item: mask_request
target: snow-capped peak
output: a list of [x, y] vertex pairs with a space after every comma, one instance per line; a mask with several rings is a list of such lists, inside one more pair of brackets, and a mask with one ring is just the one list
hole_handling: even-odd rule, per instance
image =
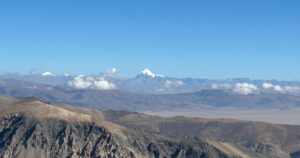
[[45, 72], [40, 75], [44, 76], [55, 76], [53, 73], [49, 72]]
[[150, 70], [146, 68], [147, 69], [145, 69], [141, 72], [140, 73], [138, 76], [145, 76], [154, 78], [157, 77], [162, 77], [164, 76], [160, 75], [154, 73]]

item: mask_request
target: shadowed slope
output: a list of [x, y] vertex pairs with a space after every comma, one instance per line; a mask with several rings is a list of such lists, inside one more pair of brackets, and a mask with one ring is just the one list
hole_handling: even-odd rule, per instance
[[196, 137], [213, 140], [220, 142], [226, 142], [241, 146], [249, 150], [269, 155], [281, 155], [280, 157], [286, 156], [289, 153], [294, 153], [300, 150], [300, 126], [283, 125], [258, 122], [243, 121], [230, 119], [210, 119], [198, 118], [176, 117], [171, 117], [169, 118], [165, 117], [153, 116], [136, 113], [131, 113], [123, 111], [107, 111], [105, 115], [107, 119], [118, 124], [131, 128], [142, 129], [146, 131], [155, 132], [171, 137], [184, 138], [187, 136], [192, 137]]

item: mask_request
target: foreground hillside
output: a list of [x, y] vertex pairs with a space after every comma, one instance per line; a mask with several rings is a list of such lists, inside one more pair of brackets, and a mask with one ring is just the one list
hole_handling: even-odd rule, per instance
[[40, 101], [33, 99], [29, 99], [1, 108], [0, 116], [0, 153], [1, 157], [125, 157], [181, 157], [235, 157], [240, 154], [245, 154], [238, 150], [238, 154], [226, 149], [217, 148], [213, 144], [222, 145], [219, 143], [206, 141], [198, 138], [176, 139], [131, 129], [109, 122], [104, 119], [101, 111], [97, 111], [75, 108], [64, 105], [56, 106], [49, 103]]
[[[77, 108], [71, 106], [54, 104], [32, 98], [28, 98], [20, 101], [16, 100], [4, 103], [4, 101], [12, 98], [7, 97], [2, 99], [3, 105], [0, 112], [0, 157], [107, 157], [159, 158], [161, 157], [180, 158], [194, 158], [199, 157], [203, 158], [234, 157], [290, 157], [289, 153], [292, 153], [295, 158], [297, 155], [297, 140], [299, 140], [297, 130], [300, 129], [296, 126], [283, 126], [260, 123], [265, 127], [260, 131], [254, 128], [252, 124], [248, 122], [216, 120], [179, 118], [166, 118], [150, 116], [134, 113], [115, 111], [109, 111], [105, 112], [96, 110]], [[282, 131], [276, 131], [264, 140], [257, 136], [259, 132], [264, 133], [259, 136], [264, 136], [268, 133], [269, 126], [278, 126]], [[289, 138], [291, 142], [284, 142], [281, 147], [271, 141], [280, 141]], [[253, 139], [254, 143], [246, 147], [244, 142], [249, 142], [248, 139]], [[282, 132], [286, 132], [285, 138], [282, 138]], [[238, 124], [235, 128], [230, 124]], [[287, 133], [291, 128], [295, 130]], [[249, 129], [247, 132], [244, 128]], [[258, 143], [259, 139], [263, 140]], [[287, 145], [285, 149], [283, 145]]]

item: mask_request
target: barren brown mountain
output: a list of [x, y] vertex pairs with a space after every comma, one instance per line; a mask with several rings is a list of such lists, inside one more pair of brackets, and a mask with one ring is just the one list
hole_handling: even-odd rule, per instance
[[6, 98], [2, 101], [2, 105], [9, 104], [11, 105], [1, 107], [0, 117], [1, 121], [0, 130], [0, 153], [1, 157], [146, 157], [171, 157], [187, 157], [191, 158], [198, 157], [270, 157], [290, 157], [290, 153], [293, 157], [297, 157], [297, 152], [299, 148], [299, 139], [300, 127], [294, 126], [277, 125], [257, 122], [250, 122], [234, 120], [226, 120], [222, 119], [216, 120], [178, 117], [168, 118], [145, 115], [137, 113], [131, 113], [123, 111], [103, 111], [80, 108], [62, 104], [55, 104], [33, 98], [28, 98], [17, 102], [13, 101], [8, 103]]

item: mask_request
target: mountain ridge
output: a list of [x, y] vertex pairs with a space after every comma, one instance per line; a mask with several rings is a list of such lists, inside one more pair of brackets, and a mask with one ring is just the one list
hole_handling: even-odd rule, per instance
[[[236, 157], [240, 154], [253, 155], [264, 157], [263, 155], [252, 152], [246, 152], [242, 150], [236, 153], [226, 148], [221, 148], [218, 142], [211, 143], [211, 142], [197, 138], [176, 139], [157, 134], [136, 129], [133, 129], [112, 123], [101, 116], [98, 116], [100, 112], [98, 110], [78, 109], [75, 107], [70, 107], [46, 103], [42, 101], [30, 99], [2, 107], [0, 115], [0, 133], [1, 137], [0, 142], [0, 154], [4, 157], [96, 157], [150, 157], [184, 157], [188, 158], [197, 157]], [[73, 116], [65, 115], [65, 111], [69, 111], [77, 112], [76, 115], [89, 113], [94, 116], [92, 120], [80, 119], [73, 120], [68, 118]], [[107, 123], [121, 128], [117, 131], [108, 126]], [[35, 113], [44, 110], [49, 111], [46, 113]], [[238, 150], [238, 148], [231, 146], [232, 149]], [[54, 109], [55, 116], [51, 115]], [[46, 116], [40, 116], [46, 114]]]

